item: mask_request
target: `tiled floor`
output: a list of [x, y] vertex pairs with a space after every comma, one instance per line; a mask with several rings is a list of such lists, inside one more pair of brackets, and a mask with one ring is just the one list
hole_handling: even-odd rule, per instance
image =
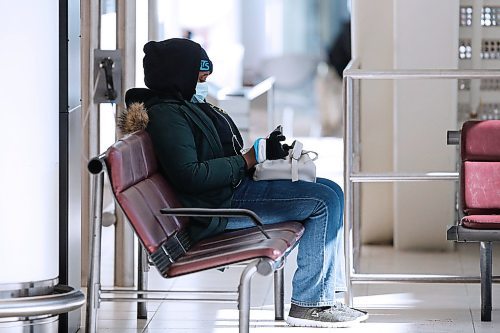
[[[406, 333], [411, 332], [463, 332], [472, 333], [500, 332], [500, 286], [494, 285], [492, 323], [480, 322], [480, 290], [478, 284], [423, 284], [411, 283], [389, 284], [382, 283], [370, 284], [354, 284], [354, 306], [370, 311], [369, 321], [347, 329], [320, 329], [288, 327], [284, 322], [274, 320], [272, 278], [255, 275], [252, 285], [251, 332], [356, 332]], [[235, 304], [164, 301], [148, 304], [148, 320], [136, 320], [136, 303], [102, 303], [98, 317], [98, 332], [128, 333], [185, 332], [209, 333], [238, 332], [238, 312]], [[460, 244], [454, 252], [399, 252], [388, 246], [366, 246], [362, 248], [360, 266], [363, 273], [421, 273], [478, 276], [478, 244]], [[170, 280], [163, 279], [152, 268], [148, 283], [152, 289], [189, 290], [201, 289], [208, 290], [236, 290], [241, 268], [235, 267], [222, 272], [216, 270]], [[318, 175], [326, 176], [342, 183], [341, 165], [342, 161], [342, 148], [340, 139], [308, 139], [303, 140], [305, 146], [319, 150], [322, 162], [318, 164]], [[108, 243], [104, 243], [103, 285], [112, 284], [112, 257]], [[290, 282], [295, 266], [295, 252], [287, 262], [285, 273], [285, 298], [288, 309], [290, 296]], [[494, 250], [494, 275], [500, 275], [500, 251]], [[104, 238], [112, 238], [112, 228], [104, 228]]]
[[[272, 278], [256, 275], [252, 283], [251, 332], [335, 332], [396, 332], [400, 333], [413, 332], [498, 332], [500, 328], [500, 286], [493, 285], [493, 321], [489, 323], [480, 322], [480, 292], [478, 284], [419, 284], [415, 283], [395, 284], [354, 284], [354, 306], [370, 311], [369, 321], [347, 329], [329, 329], [293, 328], [280, 321], [274, 321]], [[148, 320], [136, 320], [135, 303], [102, 303], [99, 313], [98, 332], [128, 333], [137, 332], [214, 332], [238, 332], [238, 312], [235, 304], [182, 302], [166, 302], [148, 304]], [[455, 252], [399, 252], [388, 246], [366, 246], [362, 249], [361, 268], [363, 272], [451, 274], [472, 276], [478, 274], [478, 249], [475, 244], [459, 246]], [[210, 271], [187, 277], [164, 281], [153, 269], [150, 274], [150, 287], [178, 290], [194, 290], [198, 288], [208, 290], [235, 290], [237, 285], [241, 268], [230, 268], [224, 272]], [[285, 298], [288, 303], [290, 296], [290, 280], [295, 266], [294, 253], [287, 263], [285, 274], [286, 287]], [[500, 261], [497, 260], [494, 270], [497, 276], [500, 272]], [[500, 251], [495, 251], [495, 258], [500, 257]]]

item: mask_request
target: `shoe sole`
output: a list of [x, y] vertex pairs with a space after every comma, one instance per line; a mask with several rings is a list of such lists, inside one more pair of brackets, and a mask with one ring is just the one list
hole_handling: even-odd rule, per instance
[[369, 314], [365, 313], [367, 314], [363, 314], [365, 315], [359, 317], [356, 319], [358, 322], [362, 322], [367, 320], [369, 318]]
[[368, 312], [354, 308], [351, 308], [351, 309], [363, 314], [364, 315], [362, 315], [358, 317], [357, 316], [357, 320], [361, 322], [366, 321], [369, 317], [369, 316]]
[[358, 318], [354, 320], [342, 322], [331, 322], [311, 320], [292, 317], [288, 316], [285, 321], [291, 326], [304, 327], [311, 327], [334, 328], [347, 328], [359, 323], [363, 321]]

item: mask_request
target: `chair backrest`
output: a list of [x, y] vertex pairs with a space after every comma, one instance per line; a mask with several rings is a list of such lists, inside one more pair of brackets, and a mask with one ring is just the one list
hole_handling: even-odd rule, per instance
[[173, 235], [184, 227], [188, 220], [184, 218], [169, 217], [161, 214], [159, 209], [166, 208], [177, 208], [181, 206], [176, 198], [176, 193], [159, 171], [157, 160], [153, 150], [151, 140], [146, 131], [140, 131], [126, 136], [115, 143], [107, 150], [105, 159], [108, 174], [110, 179], [112, 190], [119, 205], [130, 222], [140, 240], [145, 248], [150, 254], [154, 252]]
[[500, 120], [488, 120], [486, 121], [469, 121], [463, 124], [461, 135], [461, 197], [462, 208], [465, 214], [470, 215], [495, 214], [500, 213]]

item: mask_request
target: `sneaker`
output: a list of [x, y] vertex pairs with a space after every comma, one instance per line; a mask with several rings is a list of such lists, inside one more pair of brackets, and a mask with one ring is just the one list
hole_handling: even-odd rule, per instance
[[367, 320], [369, 317], [368, 313], [365, 311], [350, 307], [342, 303], [338, 302], [333, 307], [339, 309], [337, 310], [342, 311], [347, 313], [351, 316], [355, 317], [360, 322]]
[[321, 327], [334, 328], [349, 327], [368, 318], [368, 314], [360, 310], [350, 308], [340, 303], [330, 307], [304, 307], [293, 304], [291, 306], [289, 314], [286, 320], [287, 323], [292, 326], [311, 327]]

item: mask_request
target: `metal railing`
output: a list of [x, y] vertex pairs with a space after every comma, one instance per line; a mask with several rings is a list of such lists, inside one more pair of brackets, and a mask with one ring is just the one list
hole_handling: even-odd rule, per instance
[[[360, 172], [360, 80], [404, 80], [427, 79], [467, 79], [500, 78], [500, 70], [465, 70], [443, 69], [415, 70], [361, 70], [359, 60], [352, 59], [344, 71], [343, 78], [344, 137], [344, 176], [345, 210], [344, 214], [345, 232], [346, 279], [347, 285], [346, 301], [351, 305], [353, 300], [352, 289], [352, 282], [364, 282], [368, 283], [379, 282], [393, 283], [398, 282], [445, 283], [473, 283], [480, 282], [480, 278], [450, 275], [400, 274], [364, 274], [355, 272], [355, 260], [358, 256], [360, 248], [359, 225], [359, 183], [388, 182], [441, 181], [458, 181], [458, 172], [400, 173], [366, 173]], [[500, 277], [494, 277], [492, 282], [500, 282]]]
[[62, 285], [54, 286], [54, 292], [49, 295], [45, 295], [25, 297], [19, 297], [7, 299], [2, 299], [0, 302], [0, 318], [21, 317], [29, 317], [43, 315], [56, 315], [72, 311], [81, 307], [85, 302], [85, 296], [80, 290], [76, 290], [71, 287]]

